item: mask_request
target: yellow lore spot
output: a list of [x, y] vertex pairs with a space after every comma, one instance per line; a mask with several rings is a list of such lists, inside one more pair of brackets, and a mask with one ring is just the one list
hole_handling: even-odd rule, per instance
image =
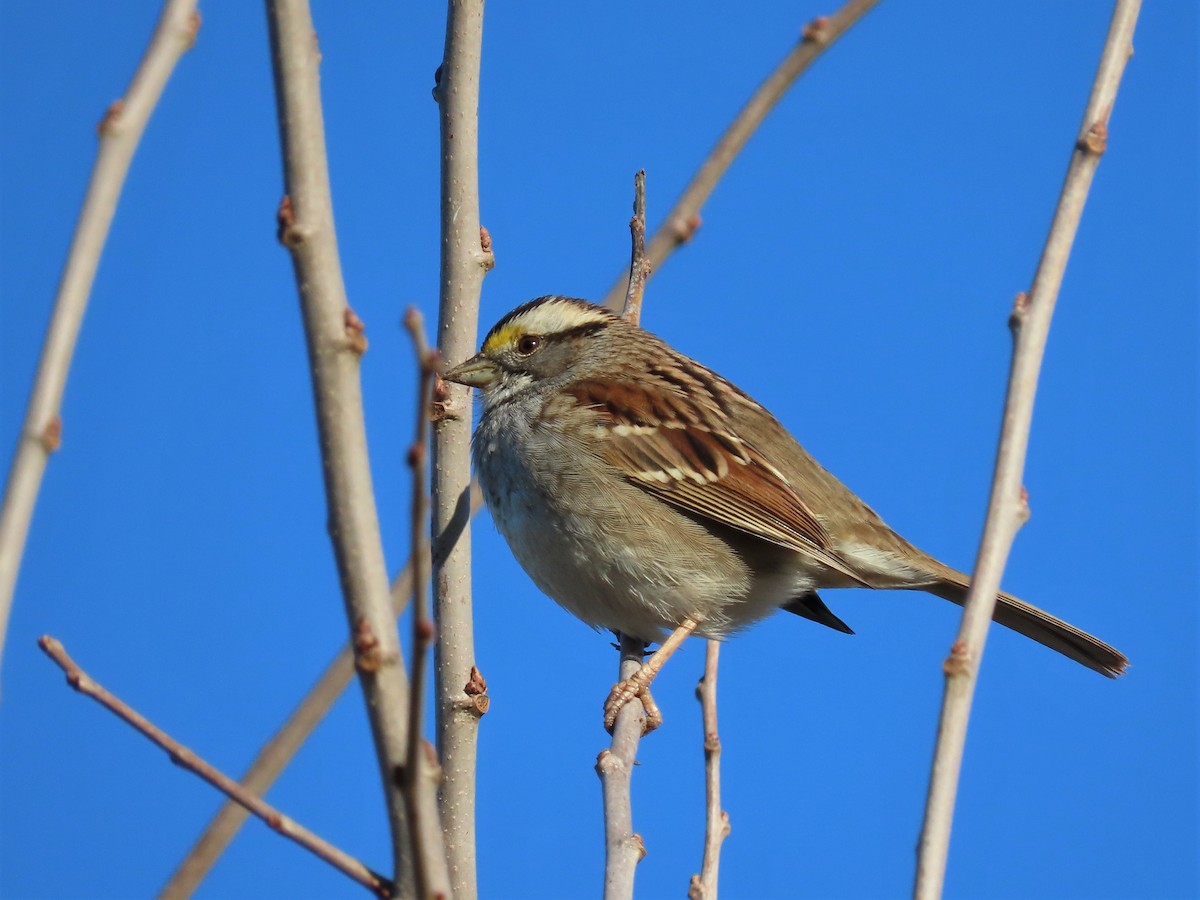
[[520, 337], [528, 333], [528, 329], [522, 324], [510, 323], [488, 336], [482, 348], [483, 354], [492, 354], [506, 347], [515, 346]]

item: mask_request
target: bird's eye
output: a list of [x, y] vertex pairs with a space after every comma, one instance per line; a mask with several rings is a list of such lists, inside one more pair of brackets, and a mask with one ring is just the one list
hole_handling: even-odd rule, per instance
[[539, 349], [542, 344], [543, 340], [539, 335], [528, 334], [521, 337], [516, 344], [516, 349], [519, 354], [523, 356], [529, 356]]

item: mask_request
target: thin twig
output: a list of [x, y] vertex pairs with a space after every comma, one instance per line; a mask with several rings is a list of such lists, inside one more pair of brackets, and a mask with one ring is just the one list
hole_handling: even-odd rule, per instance
[[622, 315], [628, 322], [639, 323], [645, 285], [651, 273], [651, 264], [646, 255], [645, 237], [646, 219], [645, 169], [638, 171], [635, 176], [635, 197], [633, 207], [634, 213], [630, 221], [631, 241], [631, 261]]
[[[264, 796], [291, 759], [354, 677], [353, 649], [346, 643], [283, 725], [261, 749], [239, 782], [242, 789], [256, 796]], [[229, 800], [223, 804], [174, 871], [158, 895], [159, 900], [186, 900], [190, 898], [250, 815], [249, 811], [235, 800]]]
[[433, 383], [440, 366], [438, 352], [430, 349], [425, 335], [423, 319], [418, 310], [410, 307], [404, 320], [413, 342], [419, 364], [415, 436], [408, 454], [408, 463], [412, 472], [411, 529], [413, 571], [412, 590], [413, 655], [409, 712], [408, 743], [404, 776], [404, 784], [414, 864], [414, 879], [417, 897], [447, 897], [451, 890], [436, 794], [437, 774], [429, 771], [427, 745], [423, 738], [423, 713], [428, 651], [434, 640], [434, 629], [429, 617], [427, 590], [429, 575], [429, 503], [426, 486], [426, 468]]
[[402, 896], [412, 892], [410, 849], [403, 792], [396, 777], [406, 761], [408, 685], [389, 597], [389, 578], [384, 558], [371, 477], [361, 396], [360, 361], [366, 346], [363, 325], [348, 305], [341, 273], [333, 217], [319, 85], [319, 55], [308, 0], [266, 0], [284, 169], [286, 194], [279, 210], [279, 239], [291, 252], [300, 298], [312, 378], [328, 510], [328, 521], [359, 675], [373, 735], [391, 833], [394, 879]]
[[[647, 257], [652, 270], [657, 272], [675, 249], [690, 240], [700, 225], [700, 210], [734, 159], [755, 131], [792, 84], [827, 49], [876, 4], [879, 0], [850, 0], [832, 16], [816, 18], [803, 29], [800, 41], [760, 85], [723, 134], [649, 242]], [[614, 310], [621, 304], [628, 280], [623, 272], [607, 293], [603, 304]]]
[[645, 185], [645, 170], [639, 170], [635, 176], [635, 195], [633, 207], [634, 214], [630, 221], [631, 243], [631, 263], [627, 276], [621, 315], [623, 319], [636, 325], [640, 320], [645, 283], [651, 271], [651, 265], [646, 256], [645, 233], [645, 214], [646, 208]]
[[1003, 570], [1017, 531], [1028, 516], [1028, 503], [1022, 482], [1037, 382], [1054, 306], [1091, 182], [1106, 144], [1109, 119], [1126, 62], [1132, 54], [1132, 38], [1141, 0], [1117, 0], [1110, 28], [1048, 236], [1029, 295], [1019, 294], [1011, 319], [1014, 349], [988, 512], [960, 630], [944, 666], [946, 682], [925, 815], [920, 841], [914, 895], [922, 900], [941, 897], [960, 768], [974, 688]]
[[[352, 680], [355, 672], [353, 647], [346, 643], [280, 727], [259, 752], [240, 780], [241, 785], [255, 795], [264, 796], [309, 736]], [[192, 896], [213, 865], [228, 846], [250, 814], [234, 801], [226, 801], [214, 816], [175, 870], [159, 895], [160, 900], [183, 900]], [[412, 589], [413, 568], [411, 559], [391, 583], [392, 611], [397, 617], [407, 608]], [[470, 512], [472, 516], [482, 507], [482, 494], [473, 482]], [[434, 546], [433, 555], [438, 555], [440, 548]]]
[[[486, 686], [476, 667], [473, 632], [469, 519], [471, 403], [468, 387], [444, 383], [437, 386], [433, 449], [432, 526], [435, 544], [447, 548], [433, 559], [434, 611], [439, 635], [435, 650], [438, 749], [444, 771], [439, 801], [455, 898], [471, 900], [477, 896], [475, 826], [477, 741], [480, 717], [487, 704]], [[490, 235], [481, 227], [478, 180], [478, 116], [484, 0], [449, 0], [443, 60], [437, 72], [434, 95], [438, 103], [441, 147], [441, 249], [439, 315], [437, 343], [446, 359], [456, 363], [474, 353], [482, 279], [494, 262]]]
[[94, 699], [167, 752], [172, 762], [194, 773], [221, 791], [280, 834], [300, 845], [379, 896], [386, 898], [392, 896], [392, 885], [386, 878], [372, 871], [362, 863], [281, 813], [171, 737], [93, 680], [73, 660], [59, 641], [49, 636], [42, 636], [38, 642], [39, 646], [65, 673], [69, 685], [81, 693]]
[[706, 644], [705, 673], [697, 686], [696, 693], [702, 707], [703, 733], [703, 745], [705, 758], [706, 808], [706, 829], [701, 872], [697, 875], [693, 875], [688, 893], [690, 900], [717, 900], [720, 850], [731, 829], [728, 814], [721, 808], [720, 787], [720, 767], [721, 747], [717, 717], [717, 683], [720, 642], [709, 639]]
[[[426, 656], [433, 639], [433, 630], [427, 606], [428, 548], [426, 473], [427, 449], [433, 378], [437, 371], [437, 353], [430, 350], [424, 331], [423, 319], [417, 308], [409, 307], [403, 322], [414, 344], [418, 367], [415, 435], [409, 449], [407, 462], [412, 474], [411, 499], [411, 558], [414, 563], [412, 590], [413, 657], [410, 684], [412, 696], [409, 706], [409, 736], [407, 754], [407, 777], [410, 782], [415, 778], [415, 764], [421, 735]], [[423, 894], [422, 884], [418, 881], [419, 893]]]
[[[613, 728], [611, 746], [599, 753], [596, 766], [602, 786], [605, 832], [605, 861], [604, 900], [632, 900], [635, 868], [646, 852], [642, 837], [633, 831], [631, 792], [631, 782], [638, 746], [648, 717], [642, 702], [629, 702], [620, 710]], [[621, 634], [619, 680], [625, 681], [641, 668], [645, 645], [642, 641]]]
[[57, 289], [52, 317], [46, 332], [36, 374], [6, 484], [0, 518], [0, 659], [3, 650], [14, 591], [32, 516], [49, 456], [60, 446], [62, 433], [61, 406], [72, 358], [100, 258], [134, 152], [165, 85], [182, 55], [194, 44], [200, 23], [195, 0], [166, 0], [140, 63], [122, 99], [111, 104], [98, 125], [99, 144], [94, 166]]

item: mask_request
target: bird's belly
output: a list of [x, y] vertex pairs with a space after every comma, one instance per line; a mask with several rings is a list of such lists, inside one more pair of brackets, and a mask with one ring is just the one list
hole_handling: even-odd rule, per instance
[[635, 485], [615, 479], [606, 491], [587, 490], [588, 502], [581, 502], [577, 482], [588, 474], [568, 473], [552, 479], [532, 476], [517, 460], [497, 458], [499, 451], [477, 456], [477, 464], [491, 516], [519, 563], [540, 589], [574, 615], [594, 627], [620, 632], [654, 642], [689, 617], [702, 623], [696, 633], [719, 638], [766, 615], [792, 596], [791, 578], [784, 573], [756, 578], [736, 549], [691, 518], [660, 502], [649, 502]]

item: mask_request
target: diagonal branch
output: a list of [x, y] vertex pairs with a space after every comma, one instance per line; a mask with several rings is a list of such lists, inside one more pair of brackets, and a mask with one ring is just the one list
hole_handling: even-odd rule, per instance
[[918, 860], [914, 896], [927, 900], [941, 897], [958, 780], [974, 688], [1004, 566], [1018, 529], [1028, 516], [1028, 504], [1022, 482], [1037, 382], [1056, 299], [1090, 186], [1106, 143], [1109, 119], [1126, 62], [1132, 54], [1132, 38], [1141, 0], [1117, 0], [1110, 28], [1048, 236], [1029, 296], [1019, 293], [1010, 323], [1015, 341], [997, 457], [986, 521], [960, 629], [944, 666], [946, 682]]
[[390, 826], [394, 877], [402, 895], [411, 892], [411, 863], [403, 793], [396, 775], [403, 770], [407, 749], [408, 686], [391, 605], [368, 456], [359, 371], [366, 344], [363, 324], [348, 306], [336, 243], [319, 86], [319, 51], [307, 0], [266, 0], [283, 161], [286, 194], [279, 210], [279, 238], [291, 253], [298, 288], [310, 364], [328, 510], [328, 523], [355, 653], [355, 660], [372, 730]]
[[38, 643], [42, 650], [63, 670], [71, 687], [101, 704], [167, 752], [171, 761], [193, 772], [259, 818], [275, 831], [300, 845], [382, 898], [392, 897], [392, 884], [357, 860], [284, 815], [211, 765], [171, 737], [93, 680], [73, 660], [59, 641], [49, 636], [43, 636]]
[[62, 426], [60, 411], [70, 365], [100, 258], [132, 158], [151, 115], [180, 57], [194, 44], [200, 23], [195, 0], [167, 0], [141, 61], [122, 99], [113, 102], [98, 125], [99, 145], [95, 163], [60, 280], [37, 371], [5, 489], [0, 519], [0, 654], [1, 658], [16, 580], [35, 504], [49, 456], [61, 443]]
[[[690, 240], [700, 225], [700, 210], [740, 151], [792, 84], [834, 43], [876, 4], [879, 0], [851, 0], [831, 16], [814, 18], [802, 31], [801, 39], [792, 50], [764, 80], [727, 128], [649, 242], [647, 256], [650, 268], [657, 272], [674, 250]], [[614, 311], [619, 307], [625, 294], [628, 272], [618, 278], [605, 297], [603, 304]]]
[[[289, 762], [352, 680], [354, 673], [353, 650], [350, 644], [346, 644], [280, 728], [261, 749], [239, 782], [241, 789], [255, 796], [264, 796]], [[158, 895], [159, 900], [186, 900], [190, 898], [250, 815], [245, 806], [232, 799], [223, 804], [174, 871]], [[406, 584], [411, 584], [411, 572], [406, 568]], [[407, 600], [408, 587], [403, 592]]]

